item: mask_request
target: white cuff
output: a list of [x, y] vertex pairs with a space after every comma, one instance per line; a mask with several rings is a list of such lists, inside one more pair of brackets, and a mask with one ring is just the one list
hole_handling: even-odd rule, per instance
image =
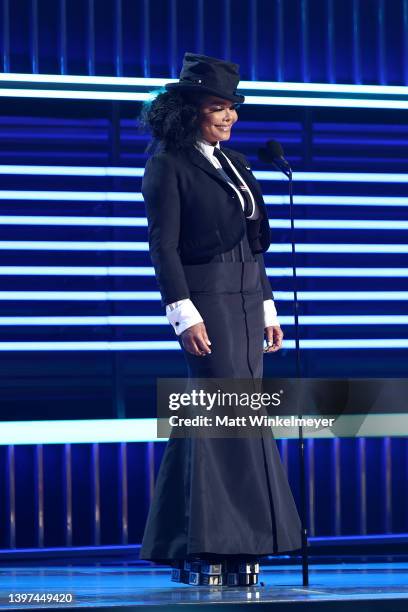
[[184, 330], [193, 325], [203, 321], [203, 320], [199, 312], [193, 303], [188, 297], [181, 300], [167, 305], [166, 306], [166, 315], [174, 330], [176, 335], [180, 335]]
[[273, 299], [268, 299], [263, 301], [264, 311], [264, 327], [275, 326], [280, 325], [277, 316], [277, 311]]

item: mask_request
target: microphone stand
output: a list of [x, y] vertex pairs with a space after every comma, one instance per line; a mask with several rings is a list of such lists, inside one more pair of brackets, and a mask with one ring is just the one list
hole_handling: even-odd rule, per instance
[[[299, 380], [301, 376], [300, 349], [299, 340], [299, 321], [298, 316], [299, 306], [297, 294], [296, 255], [295, 246], [295, 242], [293, 200], [293, 190], [292, 171], [289, 164], [285, 158], [281, 157], [273, 160], [272, 163], [289, 178], [290, 219], [291, 235], [292, 269], [293, 273], [294, 309], [295, 333], [296, 376]], [[303, 434], [303, 427], [299, 424], [299, 436], [298, 440], [299, 460], [299, 473], [300, 487], [301, 509], [300, 515], [301, 521], [301, 540], [302, 574], [303, 586], [309, 586], [308, 558], [307, 543], [307, 523], [306, 516], [307, 512], [306, 501], [305, 452], [305, 446]]]

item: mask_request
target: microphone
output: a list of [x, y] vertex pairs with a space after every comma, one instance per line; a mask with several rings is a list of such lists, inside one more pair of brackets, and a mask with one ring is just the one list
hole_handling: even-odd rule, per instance
[[272, 163], [286, 175], [291, 175], [292, 171], [290, 166], [288, 162], [284, 156], [284, 152], [282, 146], [278, 141], [271, 140], [266, 142], [266, 148], [262, 148], [258, 150], [258, 159], [263, 162], [268, 163]]
[[[289, 213], [291, 232], [291, 242], [292, 260], [293, 278], [295, 338], [296, 370], [297, 378], [301, 377], [300, 345], [299, 336], [299, 325], [297, 287], [296, 260], [294, 219], [293, 202], [292, 171], [288, 162], [285, 158], [283, 148], [279, 142], [272, 140], [266, 142], [266, 147], [258, 150], [258, 159], [263, 162], [267, 163], [271, 163], [284, 173], [289, 180]], [[299, 437], [298, 442], [299, 452], [299, 456], [301, 510], [300, 515], [301, 519], [302, 565], [303, 586], [309, 585], [308, 568], [307, 536], [306, 515], [306, 496], [305, 457], [302, 425], [299, 425]]]

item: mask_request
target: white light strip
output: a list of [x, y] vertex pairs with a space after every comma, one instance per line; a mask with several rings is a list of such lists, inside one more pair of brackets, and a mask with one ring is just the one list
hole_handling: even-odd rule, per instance
[[[175, 341], [53, 341], [11, 341], [7, 342], [0, 342], [0, 351], [146, 351], [181, 350], [179, 343]], [[386, 349], [403, 348], [408, 348], [408, 339], [382, 338], [373, 339], [300, 339], [300, 349], [326, 349], [359, 348], [371, 349], [376, 348]], [[295, 349], [295, 341], [285, 339], [283, 349]]]
[[90, 242], [64, 241], [0, 241], [0, 250], [43, 250], [52, 251], [56, 250], [81, 251], [139, 251], [148, 252], [148, 242], [140, 242], [136, 241], [132, 242], [102, 242], [98, 241]]
[[[341, 172], [311, 172], [293, 171], [292, 176], [294, 181], [317, 182], [329, 182], [338, 183], [342, 182], [359, 183], [385, 183], [389, 184], [396, 183], [408, 183], [408, 173], [404, 174], [400, 173], [363, 173]], [[268, 171], [253, 171], [255, 177], [259, 180], [281, 181], [283, 178], [282, 172]]]
[[[344, 98], [328, 97], [278, 96], [245, 95], [245, 104], [252, 105], [311, 107], [325, 107], [385, 109], [392, 110], [406, 110], [408, 106], [408, 100], [371, 99]], [[0, 88], [0, 97], [47, 99], [124, 101], [137, 102], [144, 102], [152, 99], [152, 94], [142, 92], [108, 91], [41, 89]]]
[[22, 225], [45, 226], [49, 225], [56, 226], [84, 226], [107, 227], [147, 227], [147, 218], [143, 217], [100, 217], [96, 216], [92, 217], [56, 216], [42, 216], [10, 215], [0, 215], [0, 225]]
[[[15, 326], [45, 326], [62, 325], [73, 326], [99, 325], [103, 326], [108, 325], [162, 325], [167, 326], [169, 323], [167, 317], [163, 316], [150, 316], [146, 315], [140, 316], [126, 316], [108, 315], [106, 316], [0, 316], [0, 325]], [[408, 324], [408, 315], [299, 315], [299, 324], [304, 325], [373, 325], [384, 324], [395, 325]], [[279, 320], [281, 324], [288, 325], [294, 325], [294, 316], [279, 315]]]
[[89, 341], [16, 341], [0, 342], [0, 351], [91, 351], [148, 351], [181, 350], [179, 343], [176, 341], [94, 341]]
[[[380, 196], [333, 196], [329, 195], [325, 196], [320, 196], [296, 195], [294, 198], [294, 205], [322, 206], [332, 205], [337, 206], [383, 206], [388, 208], [392, 206], [408, 206], [408, 197], [394, 196], [396, 197]], [[289, 196], [281, 195], [277, 196], [273, 195], [265, 195], [264, 198], [265, 203], [271, 205], [289, 205]]]
[[[119, 167], [70, 166], [12, 165], [0, 165], [0, 174], [11, 175], [34, 175], [57, 176], [89, 176], [112, 177], [143, 177], [145, 168]], [[341, 182], [362, 183], [360, 182], [375, 183], [408, 183], [408, 173], [364, 173], [342, 172], [312, 172], [294, 171], [292, 176], [294, 181], [332, 182], [336, 183]], [[253, 171], [255, 177], [260, 180], [281, 181], [283, 178], [282, 173], [275, 171]]]
[[[107, 227], [147, 227], [147, 217], [100, 217], [48, 216], [0, 215], [0, 225], [22, 225], [45, 226], [84, 226]], [[362, 230], [404, 230], [408, 229], [408, 221], [400, 220], [354, 220], [308, 219], [294, 219], [294, 225], [296, 229], [325, 229], [334, 230], [339, 229]], [[269, 221], [270, 227], [274, 229], [286, 229], [290, 228], [290, 220], [286, 219], [273, 219]]]
[[71, 201], [124, 202], [143, 202], [143, 197], [141, 192], [108, 192], [100, 191], [96, 192], [86, 191], [51, 191], [37, 190], [0, 190], [0, 200], [16, 200], [39, 201]]
[[[305, 325], [377, 325], [379, 324], [394, 325], [408, 324], [408, 315], [359, 315], [299, 315], [299, 323]], [[279, 320], [284, 324], [294, 324], [294, 317], [279, 316]]]
[[[164, 87], [165, 83], [176, 82], [179, 79], [166, 78], [126, 77], [100, 76], [70, 75], [40, 74], [22, 73], [7, 72], [9, 73], [0, 73], [0, 82], [43, 83], [113, 86], [125, 86]], [[390, 95], [407, 95], [407, 91], [405, 86], [374, 85], [315, 83], [294, 82], [252, 81], [241, 80], [239, 89], [253, 89], [287, 91], [297, 91], [327, 93], [340, 93]]]
[[0, 325], [23, 326], [37, 326], [69, 325], [67, 326], [78, 325], [82, 326], [91, 325], [93, 326], [98, 325], [104, 326], [111, 325], [168, 325], [169, 323], [166, 316], [130, 316], [109, 315], [105, 316], [0, 316]]
[[[53, 191], [13, 190], [4, 190], [0, 192], [0, 200], [50, 201], [76, 201], [119, 202], [144, 202], [142, 193], [138, 192], [125, 192]], [[396, 196], [341, 196], [321, 195], [317, 196], [300, 195], [296, 195], [294, 202], [295, 205], [315, 205], [380, 206], [390, 207], [393, 206], [408, 206], [408, 197]], [[264, 198], [265, 203], [271, 205], [289, 205], [289, 197], [285, 195], [265, 195]]]
[[159, 78], [129, 77], [95, 76], [73, 75], [38, 74], [24, 73], [0, 73], [0, 81], [9, 81], [27, 83], [43, 83], [66, 84], [120, 86], [136, 86], [161, 87], [173, 79]]
[[245, 89], [277, 90], [278, 91], [298, 91], [322, 93], [349, 93], [357, 95], [365, 94], [378, 95], [400, 95], [407, 96], [407, 88], [404, 86], [365, 85], [347, 84], [312, 83], [292, 82], [247, 81], [240, 81], [240, 88]]
[[0, 88], [0, 97], [32, 98], [61, 99], [95, 100], [118, 101], [146, 101], [152, 98], [149, 93], [139, 92], [99, 91], [83, 90], [34, 89]]
[[[408, 291], [384, 291], [381, 290], [377, 291], [297, 291], [298, 300], [305, 301], [313, 300], [326, 301], [403, 301], [408, 300]], [[293, 301], [294, 296], [292, 292], [280, 292], [274, 291], [275, 300]]]
[[[119, 251], [129, 251], [148, 252], [149, 248], [148, 242], [140, 242], [136, 241], [130, 242], [121, 241], [119, 242], [101, 242], [97, 241], [89, 242], [67, 241], [0, 241], [0, 250], [26, 250], [30, 251], [34, 250], [57, 251], [98, 251], [102, 252]], [[296, 243], [296, 253], [369, 253], [374, 254], [387, 253], [391, 254], [395, 253], [404, 254], [408, 253], [408, 244], [365, 244], [349, 243], [345, 244], [329, 243]], [[267, 251], [269, 253], [290, 253], [292, 249], [291, 243], [278, 243], [270, 245]]]
[[245, 104], [280, 106], [313, 107], [321, 107], [360, 108], [381, 109], [398, 110], [404, 110], [408, 109], [408, 100], [365, 99], [347, 98], [337, 98], [333, 97], [325, 98], [312, 97], [266, 96], [245, 96]]
[[[122, 301], [160, 301], [160, 293], [157, 291], [80, 291], [0, 291], [0, 300], [27, 301], [31, 300], [48, 301], [109, 301], [113, 300]], [[336, 301], [384, 301], [382, 300], [404, 301], [408, 299], [408, 291], [384, 291], [297, 291], [298, 300], [303, 301], [313, 300]], [[292, 302], [294, 298], [293, 292], [287, 291], [274, 291], [275, 300], [289, 301]]]
[[[401, 254], [408, 253], [408, 244], [356, 244], [350, 243], [346, 244], [326, 243], [313, 244], [301, 243], [296, 243], [296, 253], [369, 253], [373, 254], [388, 253], [399, 253]], [[277, 243], [279, 244], [273, 244], [268, 248], [267, 252], [274, 253], [289, 253], [292, 249], [291, 244]]]
[[129, 442], [144, 442], [157, 440], [157, 420], [152, 419], [106, 419], [84, 420], [38, 421], [0, 422], [0, 445], [21, 444], [57, 444], [80, 443]]
[[145, 267], [141, 266], [137, 267], [126, 266], [122, 267], [109, 266], [105, 267], [101, 266], [76, 266], [72, 267], [58, 266], [0, 266], [0, 275], [55, 276], [154, 276], [154, 271], [153, 267]]
[[[129, 266], [75, 266], [71, 267], [65, 266], [0, 266], [0, 275], [31, 276], [143, 276], [155, 276], [154, 268], [150, 266], [139, 266], [135, 267]], [[298, 277], [322, 277], [329, 278], [333, 277], [402, 278], [408, 277], [408, 268], [372, 268], [300, 267], [296, 267], [296, 273]], [[292, 267], [266, 267], [267, 275], [273, 279], [280, 277], [293, 277], [293, 271]]]
[[68, 291], [0, 291], [0, 300], [27, 301], [25, 300], [56, 301], [115, 301], [160, 301], [160, 293], [157, 291]]
[[142, 177], [144, 173], [144, 168], [121, 167], [77, 166], [67, 166], [31, 165], [0, 165], [0, 174], [11, 175], [34, 175], [57, 176], [79, 176], [116, 177]]
[[[382, 278], [403, 278], [408, 277], [408, 268], [350, 268], [322, 267], [296, 267], [296, 275], [299, 277], [324, 277], [328, 278], [335, 277]], [[267, 275], [273, 279], [280, 277], [293, 277], [293, 269], [290, 267], [278, 268], [266, 267]], [[2, 269], [0, 266], [0, 274]]]
[[[295, 229], [323, 229], [336, 230], [340, 229], [355, 230], [404, 230], [408, 229], [408, 221], [400, 220], [351, 220], [309, 219], [294, 219], [294, 225]], [[274, 219], [269, 221], [270, 227], [276, 229], [285, 229], [291, 227], [289, 219]]]
[[[251, 104], [274, 104], [298, 106], [337, 106], [361, 108], [407, 108], [408, 103], [404, 100], [394, 100], [386, 99], [392, 96], [406, 96], [406, 88], [399, 86], [390, 86], [306, 83], [280, 83], [253, 81], [254, 82], [242, 81], [240, 85], [240, 91], [250, 90], [274, 92], [291, 92], [295, 94], [291, 96], [256, 96], [246, 95], [245, 102]], [[16, 83], [16, 87], [9, 87], [0, 89], [0, 95], [10, 97], [22, 97], [84, 99], [127, 100], [135, 101], [150, 99], [155, 92], [143, 92], [119, 91], [124, 87], [163, 87], [165, 83], [171, 82], [175, 79], [154, 79], [114, 77], [90, 77], [71, 75], [32, 75], [12, 73], [2, 73], [0, 82], [9, 83]], [[21, 83], [65, 85], [71, 85], [71, 89], [41, 89], [17, 88]], [[85, 84], [91, 87], [107, 87], [106, 91], [76, 90], [72, 88]], [[362, 99], [352, 97], [361, 95], [368, 96], [384, 96], [384, 98], [373, 99], [369, 97]], [[305, 97], [304, 93], [314, 93], [318, 95]], [[349, 98], [336, 98], [335, 93]]]
[[[151, 418], [140, 419], [97, 419], [46, 421], [30, 421], [0, 422], [0, 445], [20, 445], [57, 444], [106, 443], [165, 442], [168, 438], [157, 438], [157, 419]], [[337, 419], [334, 429], [325, 428], [317, 430], [305, 427], [303, 432], [305, 437], [317, 438], [322, 437], [359, 437], [408, 436], [408, 418], [406, 414], [372, 414], [363, 416], [359, 415], [340, 415]], [[274, 427], [272, 431], [275, 438], [298, 438], [298, 427], [291, 428]]]

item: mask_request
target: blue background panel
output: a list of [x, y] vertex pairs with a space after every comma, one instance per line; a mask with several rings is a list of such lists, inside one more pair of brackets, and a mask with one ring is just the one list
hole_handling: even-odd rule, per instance
[[[14, 420], [153, 417], [156, 377], [186, 376], [182, 351], [164, 348], [175, 339], [161, 307], [148, 253], [145, 211], [140, 192], [148, 137], [138, 129], [139, 102], [0, 97], [0, 252], [0, 421]], [[357, 108], [357, 101], [351, 107], [243, 104], [230, 145], [248, 156], [255, 173], [271, 170], [257, 160], [257, 149], [270, 139], [281, 141], [295, 174], [295, 201], [299, 304], [301, 342], [326, 341], [326, 348], [304, 348], [300, 356], [303, 376], [406, 376], [407, 342], [407, 308], [407, 245], [408, 197], [405, 183], [391, 174], [408, 174], [406, 110]], [[55, 1], [1, 0], [0, 69], [3, 73], [177, 78], [185, 50], [223, 57], [239, 63], [242, 80], [310, 83], [408, 85], [408, 0], [315, 0], [249, 0], [242, 2], [169, 0]], [[139, 543], [164, 444], [150, 443], [0, 447], [0, 535], [0, 548]], [[405, 439], [306, 440], [309, 532], [314, 537], [407, 533], [407, 443]], [[265, 375], [294, 376], [293, 281], [290, 271], [287, 183], [259, 175], [272, 226], [273, 245], [265, 258], [285, 336], [286, 348], [265, 359]], [[297, 502], [299, 498], [297, 443], [283, 440], [278, 443]], [[137, 170], [136, 176], [77, 176], [64, 174], [63, 167], [118, 168]], [[89, 350], [89, 342], [150, 342], [147, 349]], [[367, 181], [327, 179], [325, 172], [368, 173]], [[42, 165], [44, 173], [33, 176], [23, 168], [6, 171], [7, 166]], [[317, 180], [296, 180], [296, 172], [317, 172]], [[82, 350], [62, 350], [68, 341], [83, 342]], [[49, 350], [31, 350], [38, 342], [51, 342]], [[355, 348], [360, 341], [376, 342], [375, 347]], [[338, 348], [341, 340], [348, 340], [353, 348]], [[119, 224], [122, 218], [136, 222], [127, 226]], [[386, 173], [388, 178], [379, 183], [377, 173]], [[143, 317], [129, 323], [122, 317]], [[355, 320], [341, 323], [344, 314]], [[312, 324], [307, 317], [323, 317]], [[51, 317], [73, 317], [59, 322]], [[48, 165], [62, 172], [47, 172]], [[158, 317], [152, 325], [145, 317]]]

